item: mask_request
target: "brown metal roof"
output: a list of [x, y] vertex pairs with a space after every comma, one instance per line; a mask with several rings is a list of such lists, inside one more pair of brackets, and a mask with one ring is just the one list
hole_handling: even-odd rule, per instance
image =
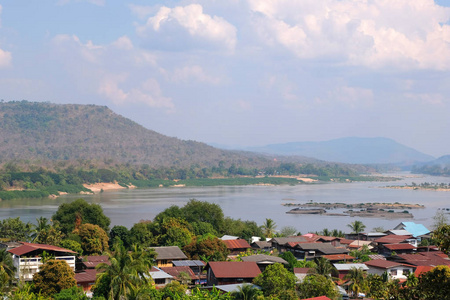
[[223, 240], [222, 242], [226, 245], [228, 249], [236, 249], [251, 248], [251, 247], [245, 239], [237, 239], [235, 240]]
[[93, 269], [89, 269], [85, 270], [83, 272], [75, 273], [75, 279], [77, 283], [92, 283], [96, 281], [97, 270]]
[[402, 263], [385, 260], [371, 260], [373, 261], [368, 261], [363, 264], [366, 264], [368, 266], [386, 269], [395, 267], [403, 265]]
[[347, 254], [333, 254], [331, 255], [325, 255], [321, 256], [331, 261], [335, 261], [353, 260], [356, 258]]
[[192, 279], [198, 279], [198, 276], [196, 276], [190, 267], [186, 266], [179, 266], [177, 267], [161, 267], [160, 269], [172, 276], [175, 277], [177, 277], [183, 272], [187, 273], [190, 277]]
[[409, 250], [416, 249], [416, 247], [408, 243], [404, 243], [402, 244], [383, 244], [385, 245], [382, 245], [390, 250]]
[[187, 257], [181, 250], [178, 246], [169, 246], [165, 247], [152, 247], [155, 251], [157, 254], [156, 260], [178, 260], [187, 259]]
[[64, 253], [68, 253], [77, 254], [74, 251], [67, 249], [51, 245], [43, 244], [37, 244], [33, 243], [21, 242], [22, 244], [23, 245], [9, 250], [7, 251], [11, 253], [20, 256], [34, 251], [41, 250], [51, 251]]
[[404, 242], [406, 240], [412, 238], [412, 235], [388, 235], [374, 240], [374, 242], [381, 244], [392, 244]]
[[206, 268], [210, 267], [216, 278], [254, 278], [261, 273], [260, 269], [255, 262], [231, 262], [225, 261], [227, 262], [209, 262]]
[[274, 263], [289, 264], [288, 262], [280, 257], [268, 255], [260, 254], [256, 255], [253, 255], [241, 257], [242, 261], [246, 262], [247, 261], [252, 261], [258, 263], [266, 263], [264, 262]]

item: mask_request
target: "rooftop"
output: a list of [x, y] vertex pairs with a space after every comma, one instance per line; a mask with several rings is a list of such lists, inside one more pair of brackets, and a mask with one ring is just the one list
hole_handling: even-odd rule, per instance
[[187, 257], [181, 250], [178, 246], [167, 246], [165, 247], [152, 247], [155, 251], [157, 254], [156, 260], [166, 260], [168, 259], [175, 260], [187, 259]]
[[253, 278], [260, 274], [261, 272], [259, 268], [255, 262], [240, 262], [222, 261], [220, 262], [209, 262], [206, 268], [210, 267], [216, 278]]
[[401, 263], [392, 261], [384, 260], [371, 260], [373, 261], [369, 261], [365, 262], [366, 265], [370, 267], [380, 268], [385, 269], [391, 268], [404, 265]]
[[222, 240], [222, 242], [226, 245], [228, 249], [238, 249], [247, 248], [251, 248], [251, 247], [245, 239], [237, 239], [233, 240]]
[[11, 253], [19, 256], [36, 251], [40, 251], [41, 250], [64, 253], [77, 254], [74, 251], [67, 249], [51, 245], [43, 244], [39, 244], [23, 242], [19, 242], [23, 245], [9, 250], [7, 251]]
[[242, 261], [251, 261], [255, 262], [259, 264], [268, 263], [276, 263], [287, 264], [289, 263], [280, 257], [267, 255], [259, 254], [257, 255], [253, 255], [249, 256], [241, 257]]
[[374, 242], [381, 244], [389, 244], [400, 243], [412, 238], [412, 235], [388, 235], [374, 240]]
[[353, 268], [365, 270], [366, 270], [370, 269], [364, 264], [360, 263], [350, 263], [348, 264], [333, 264], [338, 271], [344, 271], [349, 270]]
[[384, 247], [388, 248], [390, 250], [412, 250], [416, 249], [416, 247], [408, 243], [400, 243], [398, 244], [384, 244]]

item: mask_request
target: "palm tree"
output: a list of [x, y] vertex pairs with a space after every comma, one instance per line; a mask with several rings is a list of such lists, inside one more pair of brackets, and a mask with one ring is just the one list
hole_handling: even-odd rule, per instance
[[12, 280], [14, 279], [16, 270], [11, 254], [4, 249], [0, 249], [0, 277], [1, 291], [4, 291], [11, 286]]
[[[359, 240], [359, 233], [363, 232], [366, 227], [362, 222], [363, 221], [356, 220], [350, 224], [347, 225], [348, 227], [352, 229], [352, 233], [356, 233], [358, 236], [358, 242]], [[359, 244], [358, 245], [359, 247]]]
[[268, 218], [267, 217], [263, 225], [262, 226], [263, 231], [266, 237], [272, 238], [276, 228], [276, 224], [272, 219]]
[[255, 300], [263, 293], [259, 289], [250, 284], [245, 284], [237, 288], [239, 289], [231, 294], [232, 298], [232, 299], [241, 300]]
[[327, 277], [331, 277], [331, 273], [334, 271], [334, 267], [330, 262], [329, 260], [323, 257], [316, 257], [314, 260], [314, 261], [316, 265], [314, 268], [314, 272], [320, 275], [323, 275]]
[[352, 267], [347, 275], [345, 275], [344, 279], [348, 279], [350, 280], [349, 285], [349, 287], [352, 292], [353, 296], [358, 296], [360, 292], [365, 291], [366, 289], [366, 275], [363, 269], [359, 268]]
[[138, 246], [135, 246], [131, 252], [128, 252], [122, 244], [118, 243], [114, 246], [115, 252], [109, 255], [110, 264], [103, 263], [98, 265], [96, 268], [103, 271], [97, 279], [97, 282], [101, 282], [106, 279], [109, 280], [109, 287], [108, 298], [116, 300], [125, 299], [130, 292], [133, 294], [139, 286], [147, 285], [151, 279], [149, 273], [151, 265], [151, 259], [152, 253], [148, 254]]
[[41, 216], [42, 217], [40, 217], [36, 219], [37, 223], [35, 227], [34, 228], [32, 236], [32, 242], [37, 242], [42, 232], [49, 230], [51, 227], [51, 226], [48, 221], [50, 221], [46, 218]]

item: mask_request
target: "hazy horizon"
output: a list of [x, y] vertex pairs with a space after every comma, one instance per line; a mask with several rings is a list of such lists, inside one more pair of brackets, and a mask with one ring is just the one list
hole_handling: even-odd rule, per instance
[[450, 154], [450, 141], [447, 137], [450, 127], [450, 4], [444, 0], [387, 1], [325, 0], [243, 0], [221, 1], [189, 0], [160, 1], [154, 5], [143, 1], [75, 0], [32, 1], [19, 0], [0, 3], [0, 99], [106, 105], [115, 112], [133, 120], [147, 128], [166, 135], [205, 143], [246, 147], [290, 142], [325, 141], [345, 137], [385, 137], [435, 157]]

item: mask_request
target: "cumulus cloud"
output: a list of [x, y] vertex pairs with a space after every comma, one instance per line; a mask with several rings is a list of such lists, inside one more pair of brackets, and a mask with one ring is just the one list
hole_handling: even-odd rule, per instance
[[219, 84], [222, 80], [218, 77], [216, 77], [206, 73], [202, 67], [198, 65], [192, 65], [188, 66], [185, 66], [181, 68], [176, 68], [173, 72], [171, 79], [177, 82], [185, 82], [185, 83], [194, 81], [199, 82], [207, 83], [215, 85]]
[[120, 75], [116, 76], [106, 76], [100, 84], [98, 91], [99, 94], [112, 101], [116, 104], [145, 104], [152, 107], [159, 107], [172, 109], [174, 106], [170, 98], [163, 96], [158, 82], [154, 79], [150, 78], [141, 83], [140, 86], [132, 88], [127, 91], [119, 87], [119, 84], [126, 81], [127, 77], [126, 75]]
[[10, 52], [0, 49], [0, 68], [7, 67], [11, 65], [12, 61], [12, 54]]
[[322, 58], [330, 59], [336, 63], [367, 66], [373, 68], [392, 66], [407, 68], [450, 70], [450, 26], [446, 24], [450, 19], [450, 8], [441, 7], [430, 0], [399, 0], [395, 1], [375, 0], [371, 1], [345, 0], [340, 1], [328, 0], [319, 1], [311, 0], [247, 0], [253, 13], [252, 24], [259, 37], [263, 42], [275, 48], [281, 46], [301, 59]]
[[185, 6], [179, 6], [172, 8], [162, 6], [155, 15], [148, 18], [146, 24], [137, 27], [137, 31], [140, 36], [145, 38], [151, 47], [158, 48], [162, 47], [167, 49], [178, 50], [189, 48], [193, 49], [197, 48], [208, 49], [224, 49], [228, 51], [234, 51], [237, 41], [236, 28], [231, 24], [221, 17], [208, 15], [203, 12], [203, 7], [197, 3]]
[[[90, 41], [83, 43], [77, 36], [71, 35], [58, 35], [53, 38], [53, 44], [59, 57], [67, 66], [70, 70], [73, 76], [82, 77], [86, 85], [93, 85], [96, 93], [102, 97], [120, 105], [135, 104], [137, 103], [159, 108], [173, 109], [174, 105], [170, 97], [165, 97], [157, 80], [148, 75], [149, 72], [143, 75], [137, 71], [143, 68], [149, 68], [148, 71], [159, 72], [156, 65], [156, 59], [152, 54], [140, 49], [136, 49], [130, 39], [126, 36], [121, 37], [109, 44], [105, 45], [96, 45]], [[132, 70], [139, 74], [131, 76]]]

